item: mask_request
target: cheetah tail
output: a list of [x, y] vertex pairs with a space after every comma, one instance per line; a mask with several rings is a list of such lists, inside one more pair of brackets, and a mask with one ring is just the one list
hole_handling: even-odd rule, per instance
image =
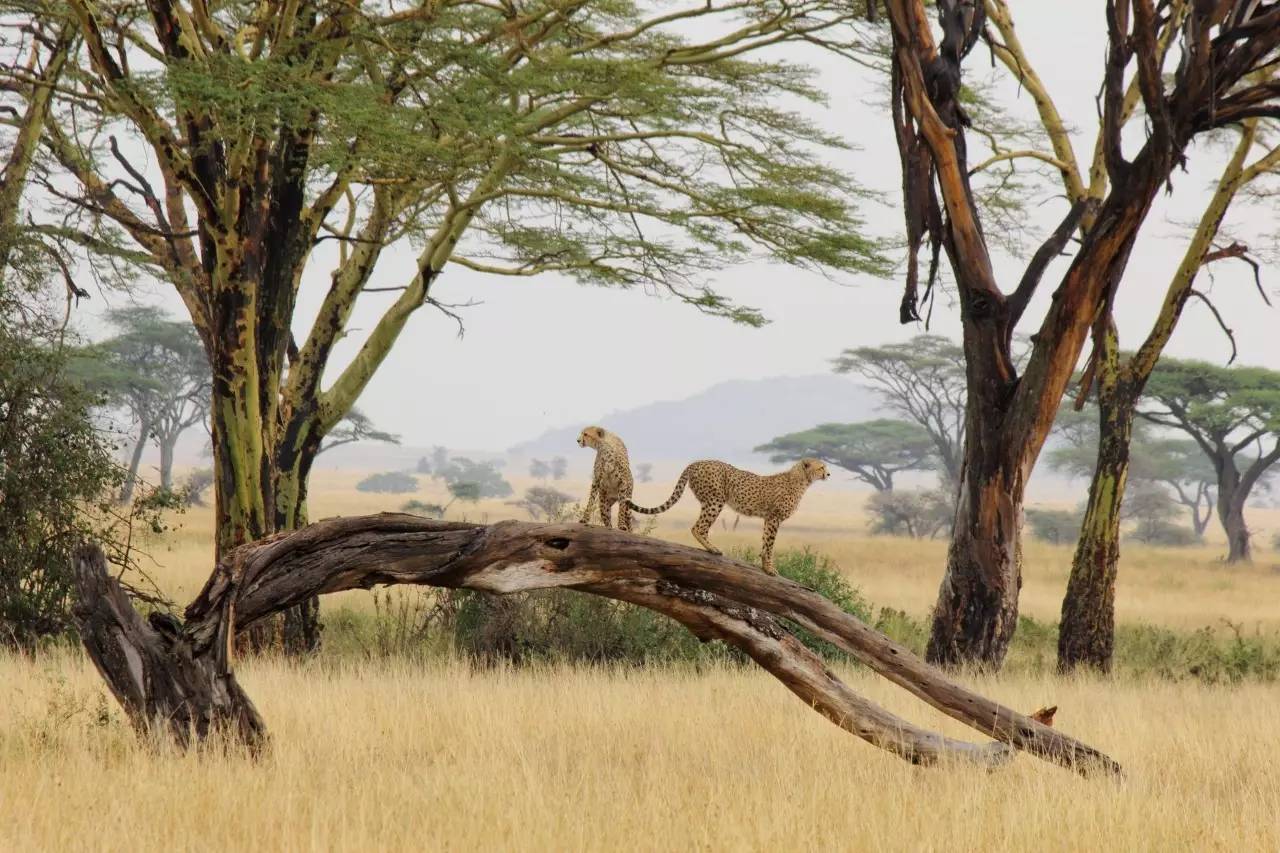
[[681, 474], [674, 488], [673, 492], [666, 502], [657, 507], [649, 508], [640, 507], [630, 500], [626, 502], [631, 511], [642, 514], [653, 515], [662, 513], [670, 509], [681, 497], [689, 480], [691, 466], [687, 466]]

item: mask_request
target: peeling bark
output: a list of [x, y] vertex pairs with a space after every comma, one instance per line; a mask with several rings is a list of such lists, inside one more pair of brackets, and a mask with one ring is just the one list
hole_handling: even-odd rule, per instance
[[[251, 703], [236, 684], [230, 661], [236, 632], [315, 595], [376, 585], [413, 584], [480, 590], [498, 594], [561, 587], [636, 603], [675, 618], [702, 639], [721, 639], [743, 650], [804, 701], [851, 733], [917, 764], [931, 764], [949, 756], [997, 767], [1017, 748], [1080, 772], [1120, 773], [1119, 765], [1107, 756], [1028, 717], [972, 693], [816, 593], [793, 582], [703, 551], [607, 529], [576, 525], [506, 522], [486, 527], [391, 514], [328, 520], [227, 553], [185, 615], [185, 624], [145, 624], [127, 605], [96, 552], [86, 551], [77, 558], [80, 598], [76, 611], [89, 652], [139, 728], [167, 727], [181, 743], [192, 719], [199, 737], [220, 726], [251, 746], [262, 743], [266, 730]], [[995, 739], [995, 744], [965, 744], [917, 728], [857, 696], [782, 626], [778, 619], [789, 619], [837, 646], [934, 707]], [[141, 659], [160, 675], [139, 680], [130, 657]]]

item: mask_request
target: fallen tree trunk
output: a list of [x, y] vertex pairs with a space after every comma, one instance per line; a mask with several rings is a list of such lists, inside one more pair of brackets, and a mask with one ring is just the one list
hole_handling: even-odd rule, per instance
[[[181, 744], [224, 727], [238, 739], [255, 747], [266, 738], [265, 724], [236, 682], [231, 663], [235, 632], [315, 595], [378, 585], [411, 584], [505, 593], [563, 587], [635, 603], [676, 619], [702, 639], [721, 639], [744, 651], [804, 701], [843, 728], [914, 763], [930, 764], [951, 756], [993, 767], [1010, 759], [1014, 747], [1081, 772], [1121, 772], [1118, 764], [1106, 755], [1032, 719], [971, 692], [816, 593], [788, 580], [704, 551], [608, 529], [578, 525], [507, 522], [484, 526], [430, 520], [406, 514], [331, 519], [235, 549], [221, 562], [185, 614], [185, 625], [157, 613], [144, 622], [106, 571], [100, 551], [85, 548], [75, 558], [79, 600], [75, 611], [87, 649], [109, 685], [140, 730], [166, 725]], [[789, 619], [829, 641], [936, 708], [995, 739], [996, 743], [974, 744], [952, 740], [914, 726], [858, 696], [780, 624], [778, 618]]]

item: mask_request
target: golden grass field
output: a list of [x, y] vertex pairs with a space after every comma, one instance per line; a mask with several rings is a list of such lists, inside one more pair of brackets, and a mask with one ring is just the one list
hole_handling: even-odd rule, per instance
[[[1273, 683], [1210, 687], [1190, 682], [1010, 675], [964, 679], [995, 699], [1024, 710], [1057, 703], [1059, 727], [1114, 755], [1128, 770], [1124, 782], [1085, 780], [1025, 755], [994, 774], [962, 767], [916, 769], [848, 735], [806, 709], [768, 675], [735, 667], [472, 669], [461, 662], [362, 661], [321, 656], [299, 665], [271, 659], [245, 661], [241, 679], [272, 730], [272, 747], [261, 759], [215, 750], [190, 755], [137, 741], [89, 663], [69, 649], [30, 657], [0, 656], [0, 676], [10, 697], [0, 710], [0, 850], [446, 850], [765, 849], [888, 850], [1280, 850], [1280, 690]], [[1225, 568], [1214, 544], [1187, 552], [1125, 548], [1117, 597], [1120, 619], [1193, 629], [1224, 618], [1272, 632], [1280, 626], [1280, 555], [1262, 550], [1252, 568]], [[781, 535], [781, 547], [809, 544], [830, 554], [872, 601], [923, 616], [933, 601], [942, 565], [944, 544], [866, 537], [856, 493], [816, 489]], [[198, 511], [153, 547], [157, 583], [178, 602], [191, 598], [209, 572], [211, 519]], [[1070, 558], [1069, 549], [1028, 544], [1023, 611], [1055, 620]], [[319, 475], [313, 486], [312, 517], [395, 509], [409, 496], [369, 496], [352, 490], [357, 474]], [[912, 720], [970, 740], [979, 737], [873, 675], [851, 670], [849, 685]], [[686, 498], [656, 532], [686, 542], [692, 504]], [[759, 523], [744, 520], [736, 536], [717, 527], [711, 537], [723, 543], [754, 542]], [[494, 501], [464, 510], [474, 520], [510, 517], [514, 509]], [[325, 607], [370, 608], [368, 592], [326, 598]], [[1275, 516], [1256, 512], [1255, 529], [1276, 529]], [[650, 483], [636, 497], [646, 501], [666, 487]], [[420, 498], [439, 499], [429, 480]]]

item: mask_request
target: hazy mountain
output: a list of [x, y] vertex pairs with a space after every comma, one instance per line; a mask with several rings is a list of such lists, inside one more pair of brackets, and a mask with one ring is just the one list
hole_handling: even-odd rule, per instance
[[[874, 393], [841, 375], [824, 374], [727, 381], [686, 399], [651, 403], [640, 407], [601, 416], [597, 423], [621, 435], [627, 443], [633, 463], [679, 461], [708, 457], [759, 465], [764, 458], [751, 450], [781, 434], [804, 429], [826, 422], [852, 422], [877, 417], [878, 399]], [[531, 440], [512, 447], [508, 452], [513, 458], [573, 456], [577, 434], [586, 423], [550, 430]]]

